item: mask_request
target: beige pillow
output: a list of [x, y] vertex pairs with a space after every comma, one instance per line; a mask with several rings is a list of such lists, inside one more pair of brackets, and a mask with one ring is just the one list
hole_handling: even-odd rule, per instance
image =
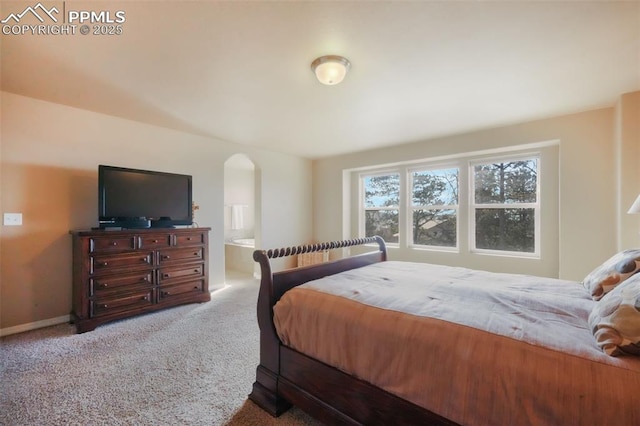
[[616, 287], [602, 298], [600, 302], [595, 304], [589, 317], [589, 324], [598, 345], [607, 355], [616, 356], [627, 354], [640, 355], [640, 274], [637, 274]]
[[591, 272], [587, 276], [583, 281], [583, 285], [589, 292], [594, 301], [600, 300], [603, 296], [625, 280], [640, 271], [640, 249], [628, 249], [616, 254]]

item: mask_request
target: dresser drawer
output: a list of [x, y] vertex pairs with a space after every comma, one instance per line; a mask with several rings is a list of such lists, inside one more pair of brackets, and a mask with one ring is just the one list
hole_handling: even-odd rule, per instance
[[166, 250], [162, 250], [158, 252], [158, 259], [159, 265], [171, 264], [177, 262], [196, 261], [203, 260], [203, 247], [193, 247], [189, 248], [177, 249]]
[[179, 234], [175, 235], [175, 245], [178, 247], [182, 247], [196, 245], [200, 245], [204, 244], [205, 240], [205, 233], [197, 233], [193, 233], [185, 234]]
[[191, 296], [195, 293], [203, 293], [205, 290], [205, 280], [203, 279], [201, 280], [196, 280], [168, 286], [161, 287], [159, 290], [159, 302], [165, 302], [171, 299], [175, 299], [187, 296]]
[[[87, 332], [105, 323], [186, 303], [206, 302], [212, 299], [208, 289], [208, 236], [209, 228], [163, 228], [108, 230], [97, 229], [72, 231], [73, 260], [72, 267], [73, 274], [71, 319], [79, 333]], [[160, 298], [161, 289], [164, 293]]]
[[194, 265], [187, 266], [168, 268], [161, 268], [158, 273], [158, 284], [162, 285], [168, 281], [188, 279], [189, 278], [196, 278], [204, 276], [204, 264], [196, 264]]
[[104, 255], [99, 255], [91, 257], [91, 264], [90, 273], [94, 274], [115, 269], [138, 268], [149, 268], [153, 266], [153, 252], [149, 251], [142, 251], [138, 252]]
[[140, 248], [149, 249], [158, 249], [171, 247], [171, 235], [144, 235], [139, 238]]
[[99, 297], [102, 295], [108, 294], [115, 291], [119, 292], [146, 286], [149, 287], [153, 285], [153, 275], [151, 271], [142, 271], [140, 272], [92, 278], [89, 280], [90, 286], [90, 295]]
[[131, 250], [136, 248], [136, 238], [132, 236], [115, 236], [113, 237], [91, 238], [89, 242], [89, 249], [91, 253], [103, 253], [116, 251]]
[[99, 298], [90, 301], [90, 317], [98, 317], [118, 313], [125, 311], [138, 309], [153, 305], [153, 290], [149, 289], [150, 290], [132, 293], [122, 294], [112, 297]]

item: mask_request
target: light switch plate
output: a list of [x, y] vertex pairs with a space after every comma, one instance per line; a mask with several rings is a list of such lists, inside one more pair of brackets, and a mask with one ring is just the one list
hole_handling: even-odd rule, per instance
[[6, 226], [21, 226], [22, 224], [22, 213], [4, 213], [4, 217], [3, 224]]

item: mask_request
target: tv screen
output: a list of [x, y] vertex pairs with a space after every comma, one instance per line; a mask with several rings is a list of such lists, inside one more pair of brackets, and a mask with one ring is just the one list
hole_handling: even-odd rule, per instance
[[99, 165], [98, 177], [99, 201], [99, 219], [100, 227], [142, 228], [147, 227], [172, 227], [176, 225], [192, 225], [192, 176], [186, 175], [109, 166]]

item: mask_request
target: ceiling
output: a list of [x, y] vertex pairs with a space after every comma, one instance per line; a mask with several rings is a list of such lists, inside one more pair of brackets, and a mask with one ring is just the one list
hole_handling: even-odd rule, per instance
[[[317, 158], [417, 141], [613, 105], [622, 93], [640, 90], [640, 2], [514, 1], [314, 1], [308, 2], [240, 1], [44, 2], [45, 6], [57, 5], [67, 13], [71, 10], [125, 11], [122, 35], [1, 35], [2, 89], [13, 93], [209, 137], [308, 158]], [[344, 55], [353, 64], [344, 82], [336, 86], [321, 86], [309, 68], [316, 57], [328, 54]], [[38, 2], [1, 2], [0, 19]]]

